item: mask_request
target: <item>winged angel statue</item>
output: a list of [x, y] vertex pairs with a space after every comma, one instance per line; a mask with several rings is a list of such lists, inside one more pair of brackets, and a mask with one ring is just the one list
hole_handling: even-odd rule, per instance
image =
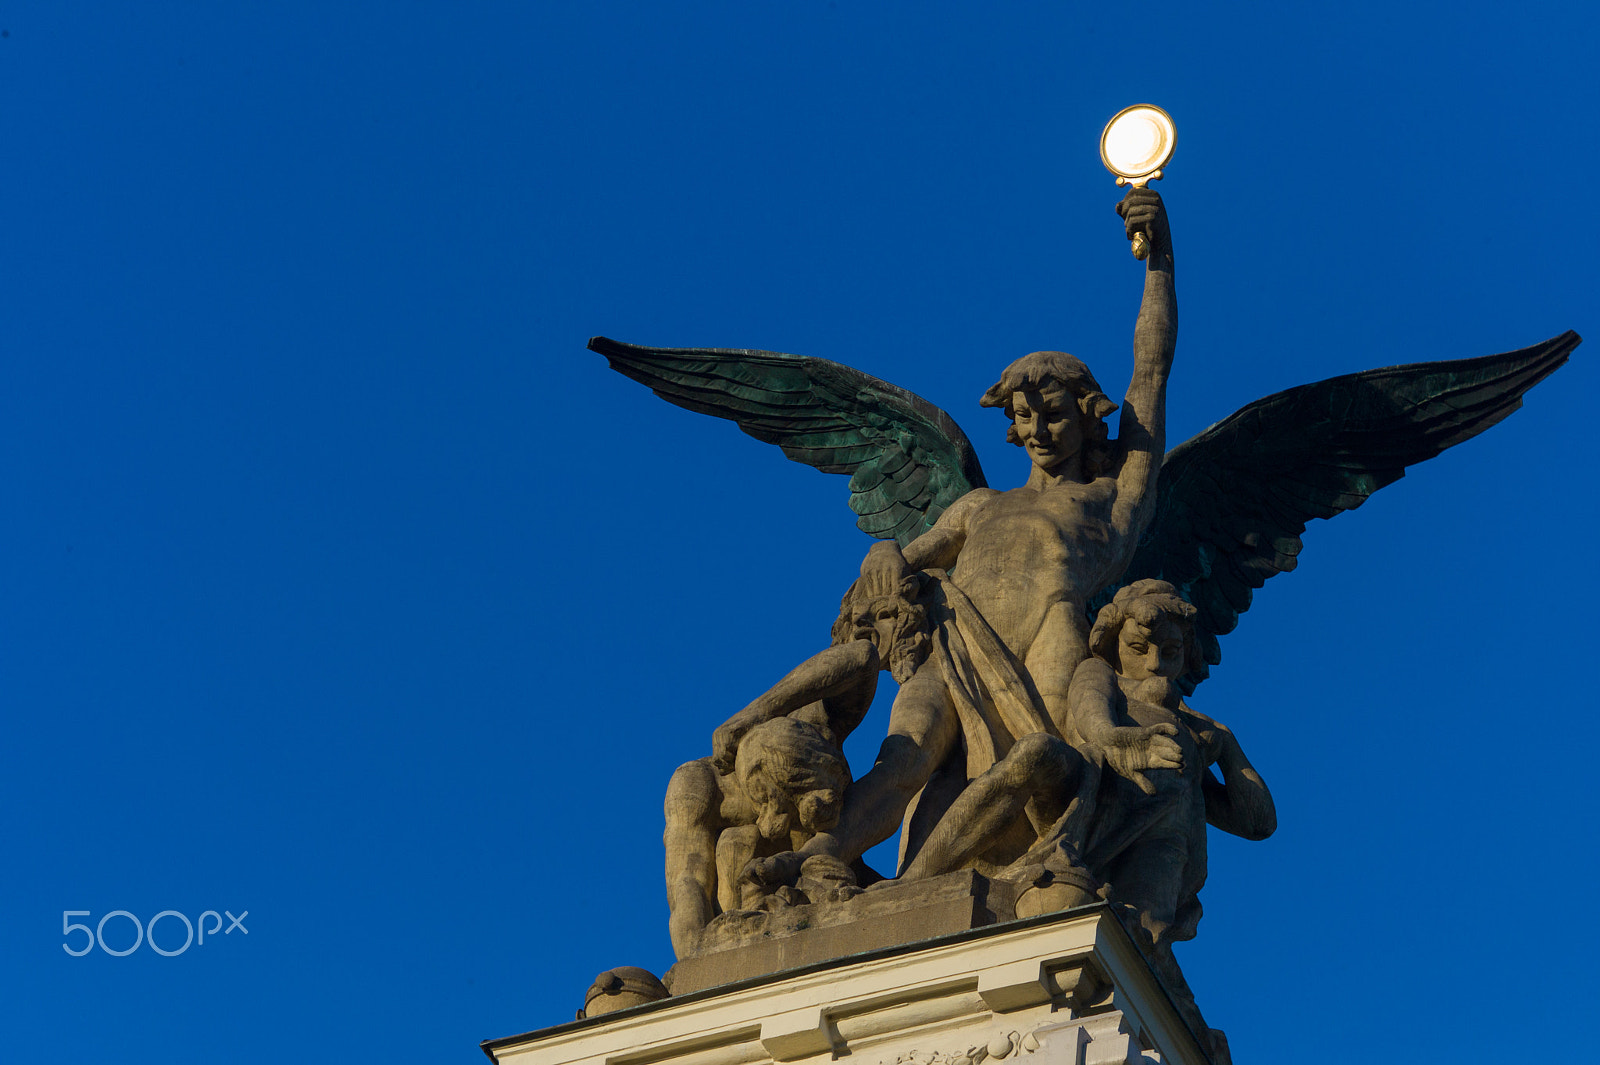
[[[679, 956], [704, 948], [699, 933], [718, 916], [799, 884], [829, 862], [835, 889], [863, 872], [860, 854], [902, 828], [900, 880], [967, 868], [1020, 883], [1018, 916], [1104, 898], [1132, 909], [1158, 951], [1194, 933], [1205, 870], [1205, 824], [1254, 839], [1275, 829], [1271, 796], [1229, 730], [1183, 702], [1220, 659], [1219, 638], [1231, 631], [1267, 579], [1295, 568], [1308, 521], [1352, 510], [1415, 464], [1481, 432], [1518, 408], [1526, 391], [1561, 365], [1581, 339], [1571, 332], [1514, 353], [1369, 370], [1298, 387], [1259, 400], [1166, 452], [1164, 401], [1177, 332], [1172, 245], [1164, 207], [1154, 190], [1134, 188], [1118, 207], [1128, 239], [1142, 232], [1149, 244], [1131, 380], [1113, 439], [1105, 420], [1117, 409], [1082, 362], [1062, 352], [1038, 351], [1013, 362], [979, 400], [1006, 413], [1009, 439], [1032, 460], [1026, 483], [1008, 491], [990, 489], [969, 440], [948, 414], [910, 392], [829, 360], [753, 350], [648, 348], [597, 337], [589, 343], [614, 368], [683, 408], [735, 421], [745, 432], [826, 473], [846, 474], [858, 527], [876, 539], [844, 604], [832, 649], [811, 659], [716, 732], [713, 757], [680, 769], [668, 798], [668, 884]], [[863, 716], [878, 669], [892, 667], [900, 686], [874, 767], [854, 782], [822, 771], [796, 772], [781, 743], [836, 745]], [[768, 721], [793, 716], [792, 736], [777, 736], [756, 741]], [[724, 837], [738, 830], [747, 844], [731, 848]]]

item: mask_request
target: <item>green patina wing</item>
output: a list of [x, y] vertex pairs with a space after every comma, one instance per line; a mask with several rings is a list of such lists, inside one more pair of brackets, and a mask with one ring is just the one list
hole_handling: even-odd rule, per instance
[[823, 359], [755, 350], [650, 348], [595, 336], [587, 346], [607, 358], [613, 369], [648, 386], [660, 397], [689, 410], [735, 421], [746, 434], [779, 446], [789, 458], [828, 473], [850, 474], [850, 504], [860, 529], [879, 539], [894, 539], [903, 547], [929, 528], [950, 504], [974, 488], [987, 486], [969, 439], [948, 414], [919, 396], [854, 369]]
[[[1520, 407], [1524, 393], [1564, 363], [1581, 338], [1572, 331], [1519, 351], [1473, 359], [1420, 363], [1354, 373], [1294, 388], [1256, 401], [1169, 452], [1159, 473], [1157, 511], [1120, 583], [1155, 577], [1172, 582], [1197, 609], [1196, 627], [1206, 664], [1220, 663], [1219, 637], [1232, 631], [1265, 580], [1295, 568], [1307, 522], [1358, 507], [1377, 490], [1401, 478], [1406, 469], [1484, 431]], [[1206, 678], [1210, 669], [1203, 667], [1182, 679], [1186, 691]], [[1111, 588], [1093, 606], [1110, 600]]]

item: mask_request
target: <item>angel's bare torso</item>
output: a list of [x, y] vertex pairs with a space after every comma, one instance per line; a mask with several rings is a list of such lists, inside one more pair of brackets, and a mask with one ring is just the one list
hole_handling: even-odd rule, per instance
[[1034, 674], [1036, 685], [1060, 675], [1063, 694], [1073, 668], [1087, 656], [1087, 601], [1115, 578], [1118, 562], [1124, 563], [1138, 530], [1118, 527], [1113, 512], [1118, 486], [1114, 478], [1102, 477], [1087, 483], [1067, 483], [1040, 489], [1025, 487], [1005, 492], [977, 490], [961, 501], [972, 509], [966, 519], [966, 536], [951, 577], [969, 596], [1007, 648]]

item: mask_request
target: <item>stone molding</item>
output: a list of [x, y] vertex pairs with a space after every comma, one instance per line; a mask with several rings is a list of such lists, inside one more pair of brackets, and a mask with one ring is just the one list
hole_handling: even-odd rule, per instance
[[1210, 1065], [1207, 1057], [1110, 908], [1098, 906], [985, 928], [666, 999], [600, 1017], [483, 1043], [484, 1052], [498, 1065], [765, 1065], [770, 1062], [824, 1063], [848, 1056], [873, 1065], [990, 1065], [989, 1059], [1027, 1061], [1031, 1065], [1129, 1065], [1149, 1061]]

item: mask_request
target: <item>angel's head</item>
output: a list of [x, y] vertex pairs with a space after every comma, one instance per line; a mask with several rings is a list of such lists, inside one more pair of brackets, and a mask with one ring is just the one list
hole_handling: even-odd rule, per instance
[[776, 840], [797, 829], [813, 835], [836, 827], [842, 807], [843, 793], [850, 782], [849, 767], [839, 750], [811, 724], [789, 717], [777, 717], [754, 727], [741, 740], [735, 764], [735, 777], [759, 811], [756, 824], [763, 838]]
[[905, 683], [926, 657], [929, 647], [929, 634], [926, 608], [913, 601], [919, 590], [918, 579], [914, 574], [894, 596], [870, 596], [860, 591], [859, 582], [852, 583], [842, 600], [840, 612], [832, 628], [832, 644], [837, 645], [856, 640], [869, 640], [874, 643], [883, 662], [897, 682]]
[[1203, 667], [1198, 644], [1193, 635], [1193, 621], [1198, 611], [1180, 596], [1173, 585], [1165, 581], [1148, 579], [1137, 581], [1119, 590], [1111, 602], [1099, 610], [1089, 638], [1090, 652], [1108, 663], [1122, 676], [1137, 680], [1159, 677], [1173, 679]]
[[1006, 440], [1026, 449], [1035, 466], [1050, 474], [1078, 458], [1085, 478], [1099, 477], [1109, 466], [1108, 430], [1104, 419], [1118, 408], [1103, 392], [1084, 363], [1065, 352], [1039, 350], [1013, 362], [979, 400], [982, 406], [1003, 408], [1011, 423]]

